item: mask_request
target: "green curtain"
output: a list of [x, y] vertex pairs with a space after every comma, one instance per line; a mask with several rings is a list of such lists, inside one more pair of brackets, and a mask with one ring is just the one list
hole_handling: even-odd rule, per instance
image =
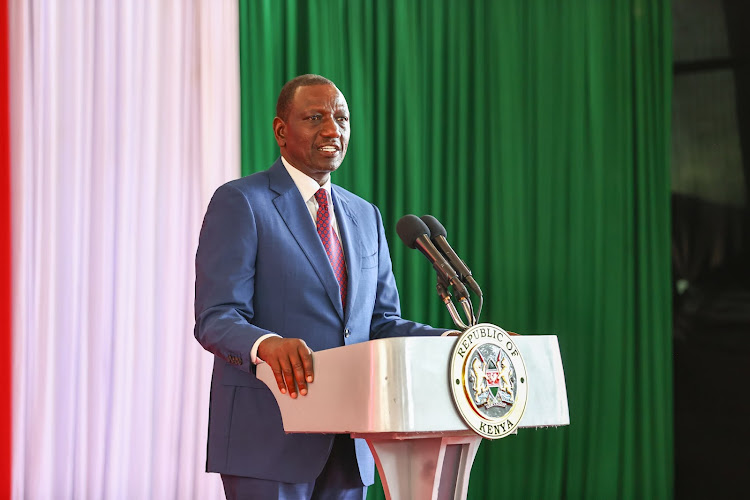
[[[405, 317], [448, 327], [451, 319], [435, 294], [433, 270], [420, 254], [404, 248], [395, 233], [395, 221], [407, 213], [435, 215], [449, 231], [449, 239], [482, 285], [486, 299], [482, 320], [525, 334], [556, 334], [560, 342], [568, 390], [571, 426], [557, 429], [521, 429], [517, 435], [481, 445], [470, 483], [469, 498], [670, 498], [673, 492], [669, 192], [669, 146], [671, 75], [671, 17], [669, 0], [469, 1], [432, 0], [240, 1], [243, 174], [266, 169], [278, 155], [271, 128], [277, 94], [284, 82], [300, 73], [317, 72], [335, 81], [350, 103], [352, 134], [347, 158], [332, 180], [378, 205], [383, 213]], [[370, 488], [369, 499], [384, 498], [381, 487]]]

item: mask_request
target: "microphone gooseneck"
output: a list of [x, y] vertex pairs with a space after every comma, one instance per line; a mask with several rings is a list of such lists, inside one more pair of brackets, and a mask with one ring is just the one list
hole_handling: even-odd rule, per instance
[[432, 215], [424, 215], [421, 219], [429, 229], [431, 239], [434, 244], [443, 254], [460, 276], [461, 280], [465, 282], [478, 296], [482, 296], [482, 290], [474, 279], [471, 271], [461, 258], [457, 254], [450, 245], [447, 240], [447, 233], [443, 225]]

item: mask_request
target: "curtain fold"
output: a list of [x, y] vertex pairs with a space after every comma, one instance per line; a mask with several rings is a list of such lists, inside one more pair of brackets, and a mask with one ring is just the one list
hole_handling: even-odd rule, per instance
[[2, 446], [0, 450], [0, 497], [9, 499], [11, 490], [12, 436], [12, 294], [11, 190], [9, 83], [8, 38], [8, 5], [6, 1], [0, 1], [0, 234], [0, 308], [0, 365], [2, 369], [0, 374], [0, 439]]
[[[669, 498], [672, 494], [672, 429], [669, 156], [671, 71], [670, 2], [634, 0], [611, 3], [583, 0], [553, 4], [539, 0], [525, 2], [373, 1], [314, 0], [240, 2], [242, 165], [245, 174], [267, 168], [278, 155], [271, 128], [277, 92], [286, 80], [306, 72], [319, 73], [335, 81], [348, 100], [352, 127], [349, 153], [333, 180], [377, 204], [383, 213], [405, 317], [447, 327], [451, 319], [433, 293], [434, 277], [429, 265], [415, 252], [408, 252], [396, 237], [395, 222], [405, 213], [431, 213], [443, 222], [451, 242], [473, 270], [487, 297], [482, 319], [520, 333], [555, 333], [560, 339], [570, 402], [571, 426], [559, 429], [521, 430], [517, 436], [481, 445], [468, 493], [471, 498]], [[369, 498], [382, 498], [382, 491], [373, 487]]]
[[11, 0], [9, 10], [13, 136], [12, 148], [14, 292], [13, 316], [13, 498], [223, 498], [219, 478], [204, 473], [209, 382], [213, 358], [193, 339], [194, 256], [203, 214], [215, 187], [239, 174], [238, 49], [236, 2], [69, 2]]

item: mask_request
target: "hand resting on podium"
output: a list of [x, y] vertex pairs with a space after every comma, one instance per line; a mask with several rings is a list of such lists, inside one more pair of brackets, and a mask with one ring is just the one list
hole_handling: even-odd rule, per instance
[[303, 396], [307, 395], [307, 383], [312, 383], [314, 378], [313, 371], [312, 351], [302, 339], [272, 336], [265, 339], [259, 344], [257, 353], [258, 357], [267, 363], [271, 368], [281, 393], [286, 395], [288, 387], [290, 398], [297, 398], [297, 393], [295, 389], [295, 381], [299, 390], [299, 394]]

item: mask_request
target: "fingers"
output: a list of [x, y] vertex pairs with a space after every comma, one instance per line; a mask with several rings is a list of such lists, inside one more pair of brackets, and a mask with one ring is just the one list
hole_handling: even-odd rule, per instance
[[307, 384], [312, 382], [314, 377], [313, 371], [312, 352], [302, 339], [288, 339], [277, 337], [270, 337], [261, 342], [258, 348], [258, 356], [270, 365], [281, 394], [288, 393], [293, 399], [300, 395], [306, 395], [308, 391]]
[[[307, 395], [307, 383], [312, 381], [312, 357], [309, 350], [302, 340], [298, 346], [296, 352], [292, 353], [289, 358], [293, 378], [292, 384], [296, 383], [300, 395]], [[285, 380], [289, 388], [294, 387], [289, 385], [290, 377], [288, 372], [284, 372]], [[290, 396], [294, 398], [297, 395], [290, 392]]]
[[280, 391], [284, 394], [288, 392], [292, 398], [297, 398], [296, 388], [293, 380], [291, 366], [288, 357], [282, 354], [276, 360], [276, 364], [272, 366]]
[[[302, 340], [301, 342], [302, 344], [298, 350], [299, 358], [301, 361], [301, 365], [300, 374], [303, 379], [303, 383], [312, 383], [314, 378], [313, 373], [313, 366], [312, 351]], [[298, 383], [299, 386], [299, 380]]]
[[282, 394], [286, 394], [286, 386], [283, 375], [280, 369], [275, 368], [269, 363], [270, 366], [272, 366], [272, 370], [278, 386], [279, 390]]

